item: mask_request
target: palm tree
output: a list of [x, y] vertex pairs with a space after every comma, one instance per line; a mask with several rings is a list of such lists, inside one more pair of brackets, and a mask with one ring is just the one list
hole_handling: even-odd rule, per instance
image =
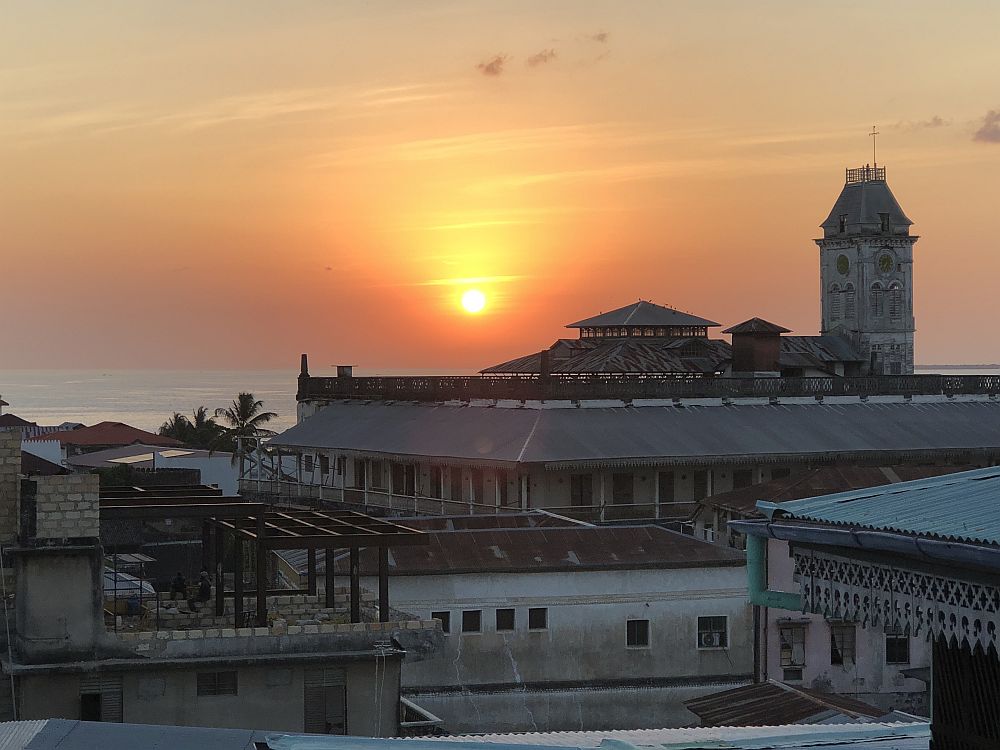
[[168, 437], [187, 443], [192, 434], [192, 425], [187, 417], [175, 411], [172, 416], [159, 427], [158, 435]]
[[223, 419], [226, 424], [213, 442], [213, 449], [233, 451], [234, 464], [237, 458], [242, 458], [246, 450], [245, 439], [269, 436], [277, 433], [262, 426], [277, 416], [275, 412], [263, 411], [263, 402], [256, 399], [252, 393], [240, 392], [229, 407], [216, 409], [215, 416]]
[[191, 431], [191, 437], [190, 442], [193, 446], [201, 448], [211, 448], [214, 441], [224, 432], [224, 428], [215, 421], [215, 417], [209, 416], [208, 409], [204, 406], [200, 406], [192, 412], [192, 419], [188, 420]]

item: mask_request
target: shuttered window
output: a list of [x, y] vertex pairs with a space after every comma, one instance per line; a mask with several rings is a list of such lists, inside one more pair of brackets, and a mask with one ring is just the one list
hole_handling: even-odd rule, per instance
[[211, 696], [238, 695], [238, 679], [236, 671], [222, 671], [218, 672], [197, 673], [197, 693], [199, 697]]
[[[80, 693], [82, 714], [86, 710], [93, 719], [108, 722], [123, 722], [122, 697], [122, 679], [120, 675], [86, 675], [80, 679]], [[99, 711], [99, 715], [95, 717], [94, 713], [95, 709]]]
[[331, 734], [346, 734], [346, 685], [343, 671], [335, 669], [306, 669], [304, 676], [304, 731], [308, 733]]

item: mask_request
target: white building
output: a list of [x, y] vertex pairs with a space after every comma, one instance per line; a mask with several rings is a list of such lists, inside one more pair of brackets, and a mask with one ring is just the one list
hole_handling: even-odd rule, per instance
[[[448, 731], [510, 731], [682, 726], [698, 721], [682, 704], [685, 700], [750, 681], [754, 666], [754, 625], [746, 593], [743, 554], [654, 526], [597, 527], [566, 522], [543, 513], [505, 516], [399, 520], [402, 524], [432, 529], [430, 546], [392, 551], [389, 571], [393, 605], [423, 618], [441, 620], [446, 635], [444, 648], [422, 660], [403, 665], [402, 690], [421, 706], [442, 718]], [[305, 555], [282, 554], [300, 575], [306, 562]], [[361, 555], [362, 576], [375, 574], [376, 559]], [[338, 572], [346, 573], [345, 560], [338, 560]], [[362, 578], [362, 585], [373, 586], [375, 580]]]

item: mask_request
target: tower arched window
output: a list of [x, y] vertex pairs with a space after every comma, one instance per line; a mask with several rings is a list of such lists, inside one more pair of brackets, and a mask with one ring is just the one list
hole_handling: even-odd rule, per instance
[[831, 320], [837, 320], [841, 318], [843, 313], [841, 291], [839, 284], [832, 284], [829, 290], [830, 310], [830, 316]]
[[884, 313], [884, 302], [885, 290], [880, 282], [876, 282], [872, 284], [870, 291], [870, 309], [872, 317], [881, 317]]
[[888, 298], [889, 316], [891, 321], [896, 322], [902, 319], [903, 305], [903, 290], [902, 285], [898, 282], [894, 282], [890, 284], [888, 291]]
[[847, 283], [843, 291], [844, 301], [845, 317], [851, 319], [855, 317], [856, 313], [856, 292], [853, 283]]

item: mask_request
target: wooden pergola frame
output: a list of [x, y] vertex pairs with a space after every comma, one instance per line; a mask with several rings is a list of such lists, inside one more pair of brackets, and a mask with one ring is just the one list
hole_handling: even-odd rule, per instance
[[[162, 495], [152, 492], [135, 496], [101, 497], [101, 520], [131, 519], [150, 520], [182, 518], [203, 518], [202, 555], [204, 568], [209, 569], [214, 561], [216, 616], [223, 616], [225, 596], [232, 593], [234, 600], [234, 622], [237, 627], [246, 625], [243, 609], [243, 597], [250, 592], [256, 595], [256, 626], [267, 626], [267, 594], [307, 593], [315, 596], [317, 587], [316, 550], [323, 549], [326, 556], [325, 607], [334, 607], [334, 559], [336, 549], [348, 549], [350, 553], [350, 613], [352, 622], [360, 622], [360, 548], [378, 547], [378, 587], [379, 619], [385, 623], [389, 618], [388, 573], [388, 548], [394, 546], [428, 544], [428, 538], [423, 532], [386, 520], [353, 511], [276, 510], [263, 503], [245, 502], [242, 498], [217, 495]], [[267, 552], [280, 549], [306, 549], [308, 589], [304, 592], [297, 590], [268, 591], [261, 583], [266, 579]], [[243, 542], [256, 544], [256, 589], [249, 592], [244, 589]], [[233, 592], [225, 591], [225, 538], [228, 533], [233, 538], [230, 565], [234, 578]]]

